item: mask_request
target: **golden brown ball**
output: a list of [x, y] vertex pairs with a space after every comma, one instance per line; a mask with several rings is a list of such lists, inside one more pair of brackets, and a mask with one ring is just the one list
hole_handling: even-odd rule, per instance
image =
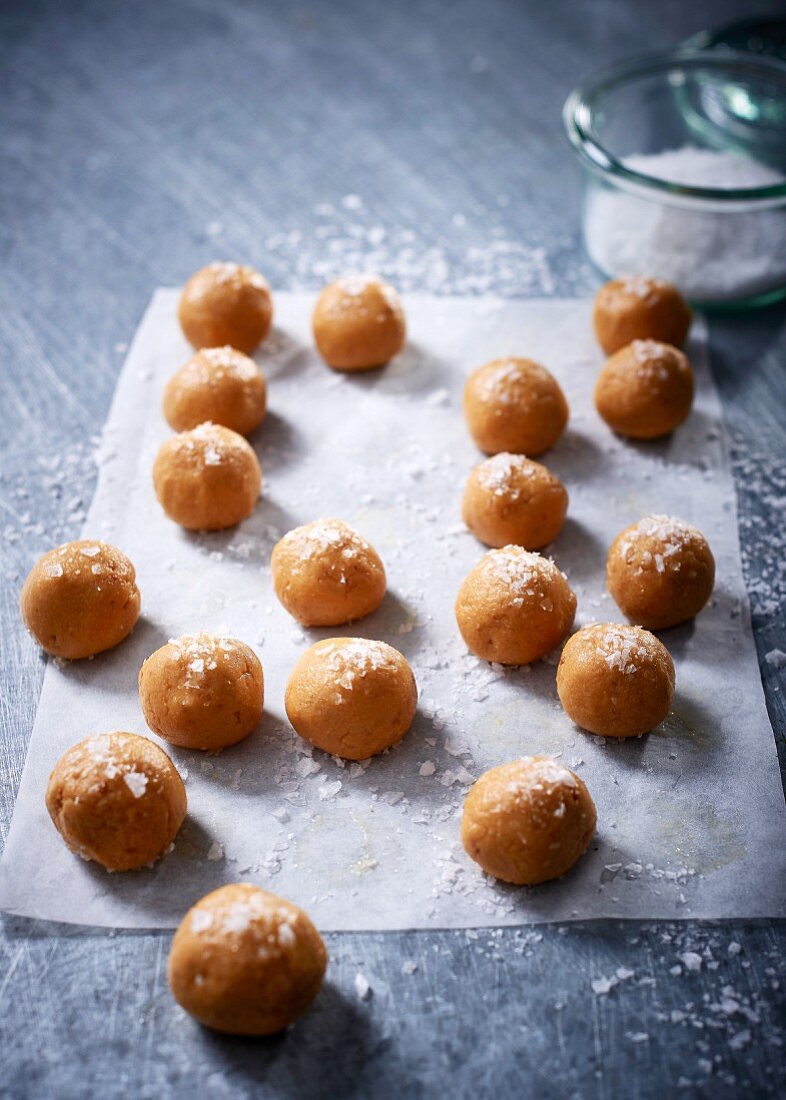
[[465, 489], [462, 506], [462, 518], [472, 533], [486, 545], [499, 548], [509, 544], [516, 544], [530, 550], [540, 549], [557, 537], [563, 525], [568, 505], [568, 495], [561, 481], [543, 465], [522, 455], [500, 452], [479, 464], [471, 473]]
[[339, 279], [323, 289], [316, 303], [312, 321], [314, 338], [318, 351], [328, 365], [336, 370], [350, 372], [372, 369], [384, 365], [400, 352], [405, 343], [406, 327], [403, 309], [398, 295], [394, 289], [375, 275], [357, 275]]
[[68, 847], [84, 859], [96, 861], [110, 871], [126, 871], [141, 868], [165, 854], [174, 840], [186, 813], [186, 792], [181, 777], [165, 752], [150, 740], [132, 733], [114, 732], [89, 737], [75, 745], [60, 758], [51, 774], [46, 794], [46, 805], [52, 821]]
[[283, 537], [274, 548], [271, 560], [272, 579], [277, 597], [292, 616], [307, 626], [330, 626], [348, 623], [368, 615], [379, 606], [386, 592], [386, 577], [383, 563], [370, 543], [341, 520], [326, 518], [295, 528]]
[[331, 754], [353, 760], [362, 760], [379, 753], [399, 742], [409, 729], [416, 713], [417, 689], [412, 670], [403, 655], [386, 643], [360, 638], [332, 638], [316, 643], [300, 657], [288, 681], [285, 697], [286, 712], [295, 731], [308, 742]]
[[667, 649], [652, 633], [637, 626], [605, 623], [587, 626], [572, 636], [564, 647], [557, 673], [557, 686], [559, 697], [566, 712], [576, 724], [597, 735], [624, 738], [648, 732], [663, 721], [669, 713], [675, 691], [675, 669]]
[[609, 356], [635, 340], [655, 340], [681, 348], [689, 331], [692, 316], [689, 307], [677, 289], [671, 284], [651, 277], [635, 275], [616, 279], [605, 284], [597, 293], [594, 305], [593, 320], [596, 336], [603, 351]]
[[463, 638], [471, 652], [487, 661], [509, 665], [522, 665], [540, 659], [561, 643], [572, 625], [576, 609], [576, 599], [565, 576], [551, 560], [513, 545], [489, 551], [466, 577], [459, 590], [455, 606], [456, 619]]
[[488, 454], [507, 452], [536, 456], [553, 446], [561, 436], [568, 422], [569, 410], [563, 391], [554, 377], [540, 364], [521, 358], [495, 359], [474, 371], [467, 380], [464, 391], [464, 413], [471, 434], [478, 448]]
[[687, 357], [675, 347], [650, 340], [637, 340], [612, 356], [600, 371], [595, 388], [595, 404], [600, 415], [617, 434], [635, 439], [654, 439], [670, 433], [684, 421], [690, 413], [694, 392], [694, 375]]
[[215, 751], [239, 742], [256, 728], [262, 716], [264, 697], [263, 668], [255, 653], [244, 643], [228, 636], [202, 633], [175, 638], [154, 652], [142, 665], [138, 679], [140, 701], [145, 720], [151, 729], [171, 743], [185, 748]]
[[179, 304], [178, 315], [184, 335], [195, 348], [214, 348], [226, 345], [248, 354], [252, 353], [268, 333], [272, 319], [273, 310], [270, 288], [262, 276], [251, 267], [231, 262], [215, 262], [193, 274], [185, 285]]
[[134, 566], [121, 551], [110, 545], [96, 540], [79, 540], [66, 543], [44, 554], [35, 564], [26, 578], [20, 597], [20, 611], [26, 627], [45, 650], [56, 657], [74, 659], [89, 657], [116, 646], [132, 632], [140, 613], [141, 602]]
[[179, 1004], [202, 1024], [217, 1031], [250, 1036], [270, 1035], [288, 1026], [308, 1008], [321, 986], [329, 959], [322, 939], [307, 914], [289, 901], [249, 884], [230, 884], [207, 894], [188, 911], [173, 938], [168, 964], [168, 977], [172, 994]]
[[707, 540], [697, 528], [681, 520], [664, 515], [650, 515], [621, 531], [612, 544], [607, 558], [606, 575], [608, 589], [621, 611], [633, 622], [652, 630], [663, 630], [693, 618], [703, 609], [712, 594], [715, 576], [715, 561]]
[[205, 348], [198, 352], [171, 378], [164, 392], [163, 403], [164, 415], [171, 427], [178, 432], [192, 429], [207, 421], [224, 426], [243, 435], [248, 435], [260, 425], [266, 415], [266, 384], [263, 374], [252, 359], [229, 346], [214, 348]]
[[162, 444], [154, 463], [153, 478], [157, 497], [167, 515], [183, 527], [193, 530], [218, 530], [236, 525], [252, 513], [259, 497], [262, 475], [255, 453], [243, 437], [230, 429], [205, 422], [195, 429], [173, 436]]
[[503, 881], [520, 885], [536, 885], [562, 876], [573, 866], [589, 845], [596, 828], [596, 809], [584, 782], [565, 766], [545, 756], [531, 756], [495, 767], [484, 773], [471, 788], [464, 804], [461, 833], [464, 849], [487, 873]]

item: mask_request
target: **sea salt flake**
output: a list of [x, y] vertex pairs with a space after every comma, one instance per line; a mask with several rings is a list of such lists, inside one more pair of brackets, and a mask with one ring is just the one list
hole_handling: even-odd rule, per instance
[[728, 1043], [730, 1049], [735, 1051], [743, 1049], [750, 1044], [752, 1037], [751, 1033], [749, 1029], [743, 1029], [731, 1036]]
[[294, 930], [290, 924], [286, 922], [282, 922], [279, 927], [277, 937], [280, 944], [286, 946], [291, 946], [295, 944], [296, 940], [296, 936]]
[[137, 771], [131, 771], [122, 776], [126, 785], [132, 793], [134, 797], [138, 799], [144, 795], [148, 784], [148, 776]]
[[404, 791], [386, 791], [380, 796], [380, 800], [386, 804], [392, 806], [397, 805], [404, 797]]
[[702, 966], [702, 957], [693, 951], [687, 951], [678, 956], [688, 972], [697, 972], [701, 970]]
[[370, 984], [364, 975], [359, 971], [355, 976], [354, 981], [354, 985], [358, 998], [364, 1001], [370, 998], [372, 991]]
[[601, 977], [591, 981], [590, 985], [593, 992], [596, 996], [601, 996], [608, 995], [611, 991], [618, 983], [617, 977]]
[[213, 922], [213, 915], [209, 912], [205, 910], [197, 908], [192, 911], [190, 923], [192, 931], [196, 934], [203, 932], [212, 926]]

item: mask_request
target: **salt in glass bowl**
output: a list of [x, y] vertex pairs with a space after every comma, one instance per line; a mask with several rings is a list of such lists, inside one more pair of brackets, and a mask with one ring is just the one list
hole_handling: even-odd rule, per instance
[[607, 278], [640, 273], [673, 282], [693, 304], [705, 308], [745, 308], [786, 298], [786, 135], [781, 108], [786, 109], [786, 64], [774, 59], [723, 50], [678, 51], [636, 59], [606, 71], [570, 94], [563, 111], [565, 130], [583, 168], [582, 229], [587, 255]]

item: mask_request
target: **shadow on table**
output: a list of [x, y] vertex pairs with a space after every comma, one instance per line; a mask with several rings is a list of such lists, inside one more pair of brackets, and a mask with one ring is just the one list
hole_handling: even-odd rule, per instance
[[265, 474], [296, 462], [302, 452], [302, 434], [293, 422], [274, 410], [269, 409], [261, 425], [251, 434], [249, 441], [259, 459], [264, 478]]
[[450, 385], [455, 377], [455, 366], [437, 357], [413, 341], [409, 341], [403, 351], [386, 364], [380, 367], [362, 371], [342, 373], [344, 383], [359, 391], [379, 391], [400, 396], [421, 398], [435, 391], [438, 387]]
[[363, 1011], [330, 982], [326, 982], [310, 1009], [297, 1023], [279, 1035], [263, 1038], [246, 1038], [222, 1035], [202, 1028], [202, 1035], [214, 1058], [224, 1063], [224, 1071], [235, 1079], [244, 1078], [250, 1082], [274, 1087], [277, 1095], [295, 1096], [300, 1100], [340, 1100], [344, 1097], [359, 1095], [361, 1081], [368, 1075], [371, 1059], [387, 1042], [367, 1010]]
[[562, 437], [558, 440], [553, 449], [544, 456], [540, 456], [538, 460], [542, 462], [567, 484], [569, 491], [571, 482], [577, 479], [586, 479], [603, 471], [604, 467], [611, 464], [608, 454], [593, 438], [576, 428], [568, 427]]
[[92, 688], [99, 679], [101, 692], [106, 695], [124, 695], [130, 690], [135, 693], [138, 670], [149, 655], [168, 641], [169, 633], [159, 624], [147, 615], [142, 614], [130, 635], [120, 644], [91, 658], [71, 661], [63, 661], [58, 664], [59, 673], [68, 681]]
[[313, 353], [310, 347], [300, 342], [284, 330], [274, 325], [260, 347], [253, 355], [268, 381], [285, 375], [291, 378], [308, 370], [313, 365]]
[[235, 561], [244, 567], [258, 569], [261, 563], [267, 565], [273, 547], [284, 534], [305, 521], [280, 506], [265, 495], [264, 483], [261, 496], [252, 515], [241, 523], [226, 529], [214, 531], [195, 531], [183, 530], [181, 537], [204, 554], [207, 559], [214, 554]]
[[580, 521], [568, 515], [565, 520], [563, 528], [553, 541], [541, 552], [548, 557], [553, 557], [559, 568], [565, 572], [570, 582], [579, 583], [592, 580], [604, 572], [607, 550], [607, 545], [588, 527]]

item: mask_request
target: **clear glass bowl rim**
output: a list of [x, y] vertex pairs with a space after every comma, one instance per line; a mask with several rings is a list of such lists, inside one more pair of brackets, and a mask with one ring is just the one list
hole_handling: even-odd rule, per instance
[[761, 200], [770, 205], [773, 199], [786, 199], [786, 182], [756, 188], [728, 189], [690, 186], [654, 177], [627, 167], [604, 147], [593, 130], [592, 117], [598, 98], [608, 91], [644, 76], [663, 74], [675, 69], [713, 69], [729, 72], [765, 73], [781, 80], [786, 94], [786, 62], [735, 51], [679, 49], [672, 51], [640, 56], [605, 69], [573, 90], [566, 101], [563, 110], [563, 121], [569, 141], [585, 165], [596, 173], [663, 194], [679, 196], [685, 199], [711, 200], [715, 203], [754, 202]]

